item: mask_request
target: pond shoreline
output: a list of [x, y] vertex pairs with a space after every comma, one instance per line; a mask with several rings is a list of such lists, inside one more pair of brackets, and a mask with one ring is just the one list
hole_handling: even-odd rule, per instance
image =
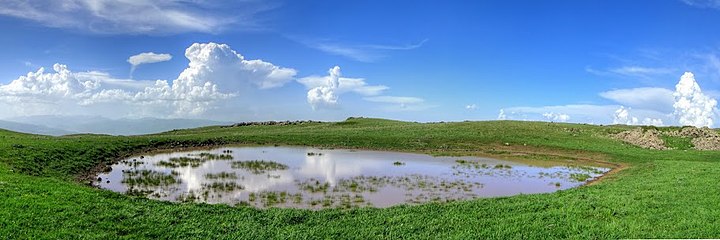
[[[248, 193], [279, 193], [303, 195], [309, 200], [317, 197], [285, 181], [306, 181], [310, 172], [323, 172], [332, 179], [319, 176], [322, 182], [331, 183], [330, 194], [326, 189], [320, 198], [336, 198], [342, 194], [378, 200], [374, 191], [338, 190], [335, 182], [351, 181], [355, 184], [368, 184], [369, 189], [384, 189], [385, 194], [398, 195], [393, 198], [402, 203], [423, 203], [441, 200], [441, 202], [470, 200], [476, 198], [487, 198], [560, 191], [583, 186], [600, 178], [613, 169], [604, 164], [600, 167], [589, 165], [584, 160], [576, 161], [528, 160], [519, 161], [481, 156], [483, 154], [464, 154], [470, 152], [457, 152], [441, 156], [420, 151], [404, 152], [381, 150], [360, 150], [356, 148], [343, 148], [269, 144], [218, 144], [212, 145], [158, 148], [127, 155], [109, 168], [105, 167], [97, 173], [106, 180], [101, 181], [87, 180], [94, 187], [122, 193], [126, 191], [134, 193], [138, 190], [150, 193], [158, 200], [181, 201], [189, 196], [196, 202], [236, 204], [246, 203]], [[133, 180], [118, 172], [122, 169], [123, 173], [145, 169], [162, 174], [172, 173], [181, 180], [175, 185], [152, 186], [146, 185], [125, 185], [125, 179]], [[234, 163], [248, 161], [252, 159], [277, 160], [282, 163], [297, 166], [289, 170], [268, 173], [268, 179], [255, 177], [235, 167]], [[217, 182], [202, 176], [220, 171], [229, 171], [235, 176], [234, 170], [242, 179], [229, 182], [241, 187], [235, 190], [221, 191], [198, 186]], [[237, 159], [203, 159], [196, 165], [170, 164], [166, 161], [196, 156], [213, 155], [226, 149], [229, 153], [239, 151], [244, 153], [235, 156], [242, 161], [228, 161]], [[388, 166], [396, 165], [398, 173], [385, 172], [385, 167], [377, 168], [379, 163], [386, 161]], [[270, 180], [270, 173], [283, 175], [281, 183]], [[427, 182], [432, 188], [414, 186], [414, 181]], [[367, 182], [364, 176], [382, 179], [380, 183]], [[253, 186], [264, 181], [271, 185], [258, 189]], [[359, 175], [339, 174], [344, 171], [360, 171]], [[368, 199], [367, 205], [377, 207], [377, 202]], [[388, 207], [399, 203], [383, 203], [378, 207]], [[140, 164], [129, 167], [128, 162], [135, 163], [135, 159]], [[430, 168], [420, 167], [428, 164], [438, 166]], [[586, 176], [575, 180], [573, 174]], [[197, 193], [203, 193], [204, 198], [196, 198]], [[377, 169], [366, 173], [366, 167]], [[327, 153], [315, 156], [315, 151]], [[89, 179], [99, 179], [96, 174]], [[284, 207], [292, 206], [282, 201]], [[232, 171], [228, 162], [233, 162]], [[183, 172], [180, 176], [175, 170]], [[404, 167], [407, 162], [410, 168]]]
[[[437, 150], [385, 148], [363, 148], [350, 146], [306, 145], [281, 144], [265, 143], [263, 144], [232, 141], [219, 141], [209, 143], [189, 142], [183, 142], [177, 141], [157, 146], [145, 146], [126, 152], [122, 152], [110, 162], [101, 162], [91, 169], [76, 176], [74, 181], [93, 187], [92, 181], [97, 174], [104, 172], [111, 166], [128, 157], [145, 153], [159, 153], [171, 151], [184, 151], [199, 150], [227, 146], [276, 146], [326, 148], [331, 149], [338, 148], [352, 150], [387, 151], [424, 154], [435, 156], [468, 156], [467, 153], [473, 156], [512, 161], [524, 161], [528, 159], [521, 158], [519, 154], [537, 154], [554, 157], [567, 158], [569, 155], [542, 151], [535, 151], [531, 148], [524, 146], [520, 149], [515, 149], [516, 146], [488, 145], [487, 147], [495, 151], [496, 148], [511, 154], [511, 158], [504, 154], [488, 153], [488, 149], [471, 150], [467, 149]], [[602, 167], [608, 167], [612, 169], [600, 177], [592, 181], [593, 185], [598, 183], [610, 175], [613, 175], [627, 168], [632, 167], [629, 164], [572, 156], [574, 162], [589, 164]], [[536, 148], [539, 149], [553, 151], [553, 149], [541, 148]]]

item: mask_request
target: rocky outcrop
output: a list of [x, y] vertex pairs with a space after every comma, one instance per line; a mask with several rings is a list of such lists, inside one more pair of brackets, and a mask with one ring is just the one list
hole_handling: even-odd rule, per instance
[[673, 137], [689, 138], [694, 147], [692, 148], [699, 150], [720, 150], [720, 134], [716, 131], [706, 127], [702, 128], [690, 127], [684, 127], [678, 130], [663, 132], [653, 129], [644, 130], [641, 128], [636, 128], [613, 135], [613, 137], [634, 145], [646, 148], [655, 149], [668, 149], [661, 137], [663, 135]]
[[658, 130], [652, 129], [645, 130], [641, 128], [636, 128], [631, 130], [621, 132], [613, 135], [614, 138], [618, 139], [631, 144], [641, 147], [645, 148], [662, 150], [667, 149], [665, 142], [661, 139], [661, 135]]
[[320, 121], [316, 121], [308, 120], [306, 121], [275, 121], [255, 122], [242, 122], [233, 124], [228, 126], [223, 126], [226, 127], [234, 127], [249, 126], [253, 126], [257, 125], [258, 126], [279, 125], [299, 125], [311, 123], [321, 123]]

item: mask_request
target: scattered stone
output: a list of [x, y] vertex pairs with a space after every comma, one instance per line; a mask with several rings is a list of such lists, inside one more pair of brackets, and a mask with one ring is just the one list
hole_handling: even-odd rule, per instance
[[706, 127], [701, 128], [691, 127], [683, 127], [683, 128], [679, 130], [673, 131], [667, 133], [668, 136], [681, 137], [692, 138], [691, 142], [694, 146], [694, 149], [701, 150], [720, 150], [720, 135], [716, 131]]
[[243, 122], [237, 123], [227, 126], [223, 126], [224, 128], [231, 127], [252, 126], [263, 126], [278, 125], [282, 126], [285, 125], [299, 125], [311, 123], [322, 123], [321, 121], [317, 121], [307, 120], [305, 121], [276, 121], [254, 122]]
[[661, 132], [655, 129], [644, 130], [641, 128], [636, 128], [613, 135], [613, 137], [631, 144], [645, 148], [664, 150], [668, 149], [660, 137], [661, 135], [675, 137], [690, 138], [695, 150], [720, 150], [720, 134], [714, 130], [706, 127], [700, 128], [687, 126], [677, 130], [666, 132]]
[[692, 140], [692, 144], [693, 144], [695, 149], [700, 150], [720, 150], [720, 136], [713, 136], [709, 137], [704, 137], [696, 138]]
[[682, 129], [668, 132], [665, 135], [677, 137], [702, 138], [706, 138], [719, 137], [718, 133], [713, 130], [706, 127], [700, 128], [693, 127], [687, 126], [689, 127], [683, 127]]
[[664, 141], [660, 137], [660, 133], [658, 130], [654, 129], [643, 130], [642, 128], [635, 128], [635, 129], [624, 131], [612, 136], [615, 138], [634, 145], [645, 148], [652, 149], [663, 150], [667, 149]]

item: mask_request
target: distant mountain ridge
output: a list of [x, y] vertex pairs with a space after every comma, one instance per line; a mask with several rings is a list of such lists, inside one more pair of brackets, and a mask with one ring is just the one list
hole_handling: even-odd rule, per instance
[[0, 120], [0, 129], [4, 129], [17, 132], [37, 134], [44, 135], [50, 135], [55, 136], [73, 134], [76, 132], [67, 131], [38, 125], [21, 123], [9, 121]]
[[115, 135], [136, 135], [156, 133], [168, 131], [175, 129], [195, 128], [199, 127], [217, 125], [226, 125], [232, 123], [199, 119], [161, 119], [157, 118], [123, 119], [112, 119], [94, 116], [66, 116], [44, 115], [40, 116], [18, 117], [4, 120], [0, 120], [0, 127], [9, 130], [28, 133], [51, 135], [63, 135], [81, 133], [108, 134]]

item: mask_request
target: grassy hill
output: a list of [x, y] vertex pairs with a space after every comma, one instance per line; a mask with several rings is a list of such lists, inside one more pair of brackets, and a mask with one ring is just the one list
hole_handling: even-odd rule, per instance
[[[720, 237], [720, 157], [719, 151], [641, 149], [610, 138], [609, 134], [629, 129], [625, 126], [601, 126], [537, 122], [498, 121], [442, 123], [414, 123], [375, 119], [358, 118], [336, 123], [308, 123], [297, 125], [222, 127], [208, 127], [141, 136], [78, 135], [55, 137], [0, 131], [0, 236], [11, 238], [181, 238], [396, 238], [710, 238]], [[337, 210], [258, 209], [220, 205], [163, 202], [129, 196], [89, 187], [86, 179], [95, 171], [123, 156], [146, 149], [216, 145], [227, 143], [299, 145], [420, 152], [442, 155], [480, 155], [500, 158], [549, 160], [558, 158], [580, 161], [594, 160], [614, 163], [625, 168], [593, 185], [554, 193], [482, 199], [449, 203], [432, 203], [414, 206], [403, 205], [384, 209], [368, 208]]]

